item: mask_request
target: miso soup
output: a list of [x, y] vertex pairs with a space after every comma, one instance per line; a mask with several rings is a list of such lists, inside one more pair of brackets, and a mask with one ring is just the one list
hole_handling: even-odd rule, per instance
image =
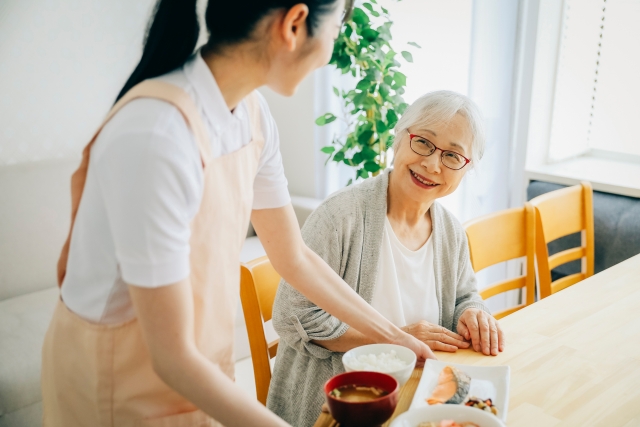
[[378, 387], [372, 386], [346, 385], [333, 389], [330, 394], [337, 399], [350, 402], [364, 402], [380, 398], [390, 393]]

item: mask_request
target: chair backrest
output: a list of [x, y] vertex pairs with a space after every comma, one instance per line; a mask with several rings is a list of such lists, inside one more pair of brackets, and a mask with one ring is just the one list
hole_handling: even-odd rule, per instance
[[[594, 228], [593, 205], [593, 193], [591, 183], [583, 182], [579, 185], [550, 192], [534, 198], [529, 202], [535, 207], [536, 225], [536, 255], [540, 288], [540, 297], [544, 298], [556, 292], [566, 288], [594, 274]], [[578, 232], [582, 233], [582, 243], [580, 247], [565, 250], [549, 257], [547, 244], [552, 241], [564, 236]], [[582, 259], [582, 267], [581, 272], [567, 276], [552, 282], [551, 277], [551, 270], [565, 263]]]
[[535, 300], [535, 269], [534, 265], [535, 243], [535, 232], [534, 211], [531, 203], [526, 203], [524, 207], [509, 209], [486, 215], [469, 221], [464, 225], [468, 240], [471, 262], [475, 272], [496, 264], [518, 258], [525, 257], [525, 273], [515, 278], [507, 279], [482, 290], [480, 294], [482, 298], [486, 299], [507, 291], [525, 288], [524, 303], [493, 314], [498, 320], [528, 305], [532, 304]]
[[272, 319], [272, 308], [278, 286], [281, 278], [275, 270], [267, 257], [263, 256], [254, 260], [241, 264], [241, 284], [240, 289], [241, 299], [248, 335], [256, 385], [257, 399], [265, 405], [271, 378], [271, 372], [270, 359], [276, 356], [279, 339], [267, 343], [263, 324]]

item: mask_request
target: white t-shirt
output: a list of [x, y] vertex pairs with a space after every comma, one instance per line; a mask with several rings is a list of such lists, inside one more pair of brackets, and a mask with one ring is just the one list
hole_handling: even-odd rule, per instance
[[374, 295], [372, 299], [372, 306], [396, 326], [401, 327], [425, 320], [434, 324], [439, 324], [439, 306], [437, 298], [434, 268], [434, 252], [432, 236], [418, 251], [413, 251], [405, 247], [396, 236], [387, 217], [385, 217], [385, 223], [380, 254], [379, 267]]
[[[190, 223], [200, 208], [204, 184], [200, 155], [193, 135], [179, 111], [168, 103], [153, 99], [136, 99], [124, 106], [105, 126], [92, 147], [87, 179], [73, 230], [66, 275], [61, 291], [64, 302], [73, 312], [90, 321], [111, 324], [130, 320], [135, 316], [126, 283], [144, 287], [158, 287], [182, 280], [189, 275]], [[228, 108], [212, 74], [200, 54], [196, 54], [181, 68], [158, 78], [180, 87], [190, 95], [195, 102], [209, 133], [213, 158], [237, 151], [251, 141], [249, 113], [244, 101], [231, 113]], [[290, 200], [283, 168], [277, 128], [264, 98], [260, 96], [261, 120], [265, 143], [254, 184], [253, 209], [277, 208], [289, 204]]]

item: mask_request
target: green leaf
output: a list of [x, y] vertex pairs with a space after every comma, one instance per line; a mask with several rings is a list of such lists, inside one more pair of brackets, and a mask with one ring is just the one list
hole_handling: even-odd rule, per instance
[[370, 11], [373, 11], [374, 10], [372, 5], [369, 3], [363, 3], [363, 7], [364, 7]]
[[380, 95], [385, 101], [391, 91], [391, 89], [388, 84], [382, 83], [379, 87], [379, 91]]
[[385, 8], [381, 6], [381, 9], [384, 14], [389, 14], [389, 11]]
[[357, 171], [357, 177], [361, 177], [361, 178], [365, 179], [369, 178], [369, 173], [366, 169], [362, 168]]
[[390, 75], [386, 75], [383, 79], [384, 82], [388, 85], [392, 85], [393, 83], [393, 77]]
[[371, 161], [375, 159], [375, 158], [378, 154], [375, 150], [368, 146], [367, 146], [362, 149], [361, 154], [361, 155], [364, 160]]
[[378, 133], [383, 133], [388, 130], [387, 124], [381, 120], [378, 120], [376, 123], [376, 129]]
[[381, 171], [381, 166], [378, 164], [372, 161], [366, 161], [364, 165], [364, 169], [369, 172], [374, 173], [379, 171], [380, 169]]
[[396, 71], [393, 77], [394, 81], [398, 87], [401, 86], [405, 86], [406, 84], [406, 76], [402, 73], [398, 71]]
[[370, 28], [367, 28], [362, 31], [362, 34], [363, 38], [370, 42], [374, 41], [378, 38], [380, 34], [379, 32], [375, 30]]
[[353, 165], [357, 165], [356, 166], [363, 162], [363, 160], [364, 160], [361, 152], [359, 152], [354, 154], [351, 160], [352, 160]]
[[421, 48], [421, 46], [414, 42], [408, 42], [408, 46], [409, 45], [413, 46], [417, 48]]
[[365, 101], [368, 96], [368, 93], [366, 92], [362, 92], [353, 97], [353, 103], [355, 107], [362, 107]]
[[336, 116], [331, 113], [325, 113], [325, 114], [321, 116], [316, 119], [315, 123], [320, 126], [328, 124], [336, 120], [337, 118]]
[[339, 90], [335, 87], [333, 87], [333, 91], [336, 96], [340, 96]]
[[397, 94], [392, 97], [391, 98], [390, 102], [396, 105], [401, 105], [399, 104], [404, 103], [404, 100], [402, 96]]
[[353, 182], [353, 180], [354, 179], [350, 178], [347, 183], [346, 186], [350, 186]]
[[336, 63], [337, 67], [343, 70], [344, 73], [345, 67], [347, 70], [348, 71], [351, 65], [351, 57], [347, 55], [345, 55], [336, 58]]
[[371, 85], [371, 81], [367, 80], [368, 79], [363, 79], [358, 82], [356, 86], [356, 90], [366, 91]]
[[396, 108], [396, 112], [401, 115], [405, 113], [407, 106], [408, 108], [408, 104], [403, 102], [404, 103], [399, 104]]
[[333, 159], [335, 162], [339, 162], [343, 160], [345, 156], [345, 153], [342, 151], [337, 151], [333, 157]]
[[371, 14], [375, 17], [379, 17], [380, 15], [380, 13], [376, 11], [372, 11]]
[[366, 115], [364, 115], [365, 120], [367, 120], [364, 124], [360, 125], [358, 129], [358, 133], [360, 133], [364, 131], [373, 130], [373, 123], [372, 123], [366, 119]]
[[389, 128], [390, 128], [394, 127], [398, 120], [398, 117], [395, 111], [391, 109], [389, 111], [388, 109], [386, 116]]
[[336, 148], [333, 146], [326, 146], [322, 148], [321, 149], [321, 150], [323, 153], [330, 154], [334, 152]]
[[377, 82], [380, 80], [381, 76], [381, 72], [376, 68], [369, 68], [366, 73], [366, 79], [367, 79], [373, 82]]
[[348, 27], [347, 25], [344, 31], [344, 34], [346, 38], [350, 38], [353, 32], [353, 28], [349, 25]]
[[411, 63], [413, 62], [413, 58], [411, 53], [407, 51], [402, 51], [401, 54], [405, 59], [406, 61]]
[[357, 7], [355, 7], [352, 14], [352, 19], [357, 25], [362, 26], [367, 25], [370, 21], [370, 20], [368, 16], [361, 8]]
[[362, 132], [361, 132], [358, 137], [358, 142], [362, 145], [367, 145], [370, 143], [374, 133], [372, 130], [366, 130]]

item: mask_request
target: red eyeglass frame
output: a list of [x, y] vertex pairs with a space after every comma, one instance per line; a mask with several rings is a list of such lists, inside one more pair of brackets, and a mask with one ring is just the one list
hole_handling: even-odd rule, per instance
[[[426, 140], [434, 146], [436, 150], [440, 150], [442, 152], [440, 158], [441, 156], [441, 163], [446, 167], [452, 170], [461, 170], [472, 161], [461, 154], [455, 151], [451, 150], [444, 150], [438, 147], [428, 138], [424, 137], [420, 135], [410, 133], [410, 132], [407, 128], [406, 130], [409, 135], [410, 141], [410, 147], [413, 152], [421, 156], [426, 157], [430, 156], [435, 153], [435, 151], [428, 155], [421, 154], [415, 151], [412, 146], [411, 143], [414, 137], [418, 137]], [[465, 160], [465, 164], [460, 167], [461, 168], [455, 169], [450, 167], [446, 165], [442, 159], [442, 155], [446, 152], [450, 152], [460, 156]]]

